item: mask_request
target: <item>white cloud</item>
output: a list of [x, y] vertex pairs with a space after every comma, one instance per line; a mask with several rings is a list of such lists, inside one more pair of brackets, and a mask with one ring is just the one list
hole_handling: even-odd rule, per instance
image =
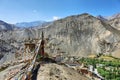
[[61, 18], [57, 16], [53, 16], [53, 20], [57, 20]]
[[38, 12], [36, 11], [38, 10], [33, 10], [34, 13]]

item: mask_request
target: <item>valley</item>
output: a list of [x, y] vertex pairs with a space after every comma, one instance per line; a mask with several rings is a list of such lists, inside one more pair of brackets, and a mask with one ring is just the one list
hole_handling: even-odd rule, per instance
[[[119, 20], [120, 16], [117, 16], [109, 20], [108, 19], [104, 20], [100, 17], [96, 17], [91, 15], [87, 13], [82, 14], [69, 16], [55, 21], [47, 24], [47, 23], [42, 26], [33, 27], [25, 28], [20, 29], [14, 25], [12, 25], [2, 21], [0, 23], [0, 72], [2, 80], [15, 80], [16, 78], [19, 80], [21, 79], [26, 80], [24, 79], [31, 80], [67, 80], [90, 80], [88, 79], [97, 80], [101, 80], [99, 79], [106, 80], [119, 80], [120, 78], [119, 74], [120, 66], [119, 61], [120, 63], [120, 41]], [[44, 57], [42, 57], [37, 54], [41, 54], [44, 53]], [[42, 41], [44, 40], [44, 46], [42, 42]], [[30, 77], [32, 76], [37, 76], [35, 77]], [[40, 79], [42, 77], [45, 79]], [[34, 73], [38, 73], [38, 75], [36, 74]], [[26, 79], [29, 78], [31, 79]]]

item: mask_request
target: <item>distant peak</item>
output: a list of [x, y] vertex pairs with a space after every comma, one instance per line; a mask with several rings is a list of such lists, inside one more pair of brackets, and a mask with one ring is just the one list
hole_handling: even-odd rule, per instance
[[113, 15], [108, 17], [109, 21], [110, 20], [117, 18], [120, 18], [120, 13], [117, 13]]
[[104, 17], [102, 15], [98, 15], [97, 17]]
[[5, 22], [1, 20], [0, 20], [0, 22]]
[[120, 17], [120, 13], [115, 14], [113, 16], [114, 18], [119, 17]]
[[97, 18], [103, 21], [107, 21], [107, 20], [104, 16], [100, 15], [96, 16]]
[[7, 23], [1, 20], [0, 19], [0, 24], [6, 24], [4, 23], [8, 24]]

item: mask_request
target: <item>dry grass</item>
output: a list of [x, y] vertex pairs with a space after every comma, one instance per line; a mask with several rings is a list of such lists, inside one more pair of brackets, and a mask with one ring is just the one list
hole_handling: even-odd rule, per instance
[[99, 57], [99, 59], [103, 59], [109, 61], [114, 61], [119, 60], [119, 59], [112, 56], [105, 56], [103, 55]]
[[[120, 61], [120, 59], [113, 56], [106, 55], [102, 55], [99, 57], [98, 58], [98, 59], [102, 59], [108, 61], [117, 61], [115, 60]], [[92, 58], [92, 59], [97, 57], [95, 54], [92, 54], [88, 56], [88, 58]]]
[[109, 56], [102, 56], [99, 58], [107, 60], [113, 60], [115, 59]]
[[96, 58], [96, 55], [94, 54], [92, 54], [87, 57], [89, 58]]

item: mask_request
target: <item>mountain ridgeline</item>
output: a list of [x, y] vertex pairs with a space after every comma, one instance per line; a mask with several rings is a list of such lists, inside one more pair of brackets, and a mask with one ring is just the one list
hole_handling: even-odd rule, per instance
[[27, 28], [38, 27], [36, 26], [42, 27], [47, 25], [51, 23], [52, 22], [40, 21], [35, 21], [31, 22], [26, 22], [16, 23], [15, 25], [19, 27], [20, 28]]
[[9, 24], [5, 22], [0, 20], [0, 31], [13, 30], [17, 27], [16, 26], [11, 24]]
[[30, 40], [38, 38], [39, 39], [42, 32], [43, 30], [46, 38], [47, 38], [46, 45], [46, 52], [51, 54], [55, 54], [62, 53], [66, 55], [83, 56], [85, 57], [92, 54], [110, 54], [117, 57], [117, 55], [120, 55], [118, 52], [120, 51], [120, 34], [119, 27], [118, 27], [114, 25], [113, 27], [113, 25], [115, 21], [108, 20], [107, 22], [105, 19], [105, 21], [86, 13], [83, 13], [85, 14], [69, 16], [65, 18], [57, 20], [49, 24], [42, 28], [39, 28], [39, 29], [35, 27], [33, 28], [29, 28], [20, 30], [16, 30], [12, 31], [4, 32], [0, 38], [1, 39], [5, 41], [7, 40], [11, 40], [12, 41], [11, 44], [18, 49], [20, 48], [25, 40], [32, 39]]

